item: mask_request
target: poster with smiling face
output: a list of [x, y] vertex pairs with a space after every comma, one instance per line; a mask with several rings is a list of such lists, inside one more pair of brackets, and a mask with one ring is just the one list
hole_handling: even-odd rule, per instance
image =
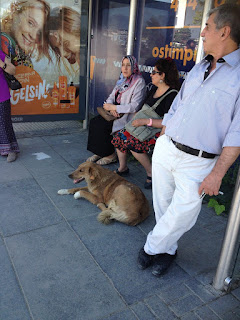
[[[44, 0], [14, 0], [10, 3], [2, 0], [0, 0], [1, 36], [1, 49], [6, 55], [10, 57], [12, 62], [16, 67], [16, 78], [22, 83], [22, 88], [11, 92], [12, 115], [31, 115], [79, 113], [79, 99], [78, 94], [80, 71], [80, 50], [81, 0], [52, 0], [48, 1]], [[62, 2], [60, 6], [58, 2]]]

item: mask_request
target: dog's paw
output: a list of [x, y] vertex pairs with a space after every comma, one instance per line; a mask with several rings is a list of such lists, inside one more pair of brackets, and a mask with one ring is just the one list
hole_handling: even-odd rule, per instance
[[60, 195], [64, 195], [69, 194], [69, 193], [68, 189], [60, 189], [60, 191], [59, 189], [57, 193]]
[[74, 199], [78, 199], [81, 198], [81, 192], [79, 191], [74, 194]]

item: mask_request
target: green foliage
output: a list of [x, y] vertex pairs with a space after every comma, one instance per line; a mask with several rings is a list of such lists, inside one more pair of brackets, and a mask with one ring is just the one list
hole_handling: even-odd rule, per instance
[[225, 207], [224, 205], [220, 205], [216, 199], [210, 198], [209, 202], [208, 203], [208, 207], [210, 207], [214, 208], [215, 211], [217, 215], [219, 215], [223, 212], [225, 211]]
[[223, 195], [219, 194], [220, 195], [209, 197], [211, 196], [206, 196], [205, 200], [208, 201], [208, 207], [213, 207], [217, 215], [219, 215], [224, 212], [229, 213], [231, 205], [231, 203], [234, 191], [240, 163], [240, 156], [235, 162], [229, 169], [225, 176], [224, 176], [220, 190], [224, 193]]

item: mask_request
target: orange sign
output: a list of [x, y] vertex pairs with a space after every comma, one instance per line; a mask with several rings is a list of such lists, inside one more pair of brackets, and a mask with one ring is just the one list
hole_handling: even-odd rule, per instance
[[78, 113], [79, 109], [79, 97], [75, 98], [75, 102], [73, 99], [69, 100], [68, 91], [72, 93], [73, 87], [67, 85], [67, 79], [64, 83], [65, 87], [66, 98], [58, 94], [57, 100], [56, 97], [56, 92], [59, 92], [60, 84], [62, 87], [62, 79], [60, 79], [59, 85], [55, 84], [54, 89], [50, 89], [50, 87], [46, 80], [42, 80], [39, 74], [33, 69], [29, 67], [23, 66], [18, 66], [16, 69], [16, 78], [22, 83], [22, 88], [18, 90], [13, 91], [13, 90], [10, 91], [11, 95], [12, 115], [25, 115], [48, 114], [55, 114]]

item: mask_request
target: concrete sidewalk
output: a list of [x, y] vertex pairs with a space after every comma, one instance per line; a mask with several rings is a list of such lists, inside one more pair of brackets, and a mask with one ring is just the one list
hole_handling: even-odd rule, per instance
[[[138, 252], [145, 242], [146, 236], [154, 225], [153, 211], [148, 219], [136, 227], [131, 227], [115, 222], [107, 226], [100, 224], [96, 218], [100, 210], [85, 200], [76, 200], [71, 196], [61, 196], [56, 193], [60, 189], [73, 187], [72, 181], [68, 177], [69, 173], [88, 157], [90, 153], [86, 150], [87, 134], [79, 125], [73, 128], [53, 131], [44, 128], [34, 132], [26, 131], [15, 125], [21, 152], [16, 162], [7, 164], [5, 156], [0, 158], [0, 198], [1, 203], [0, 222], [0, 320], [131, 320], [135, 319], [146, 320], [158, 319], [165, 320], [179, 319], [184, 320], [200, 319], [205, 320], [231, 320], [240, 319], [240, 287], [227, 295], [214, 290], [211, 284], [216, 269], [227, 220], [224, 216], [217, 217], [213, 211], [204, 205], [197, 223], [180, 241], [177, 260], [167, 274], [160, 278], [154, 277], [149, 269], [142, 271], [137, 267], [136, 261]], [[130, 173], [129, 180], [142, 187], [146, 177], [141, 166], [134, 162], [129, 162]], [[150, 203], [152, 203], [151, 190], [143, 190]], [[108, 166], [112, 170], [117, 168], [117, 164]]]

